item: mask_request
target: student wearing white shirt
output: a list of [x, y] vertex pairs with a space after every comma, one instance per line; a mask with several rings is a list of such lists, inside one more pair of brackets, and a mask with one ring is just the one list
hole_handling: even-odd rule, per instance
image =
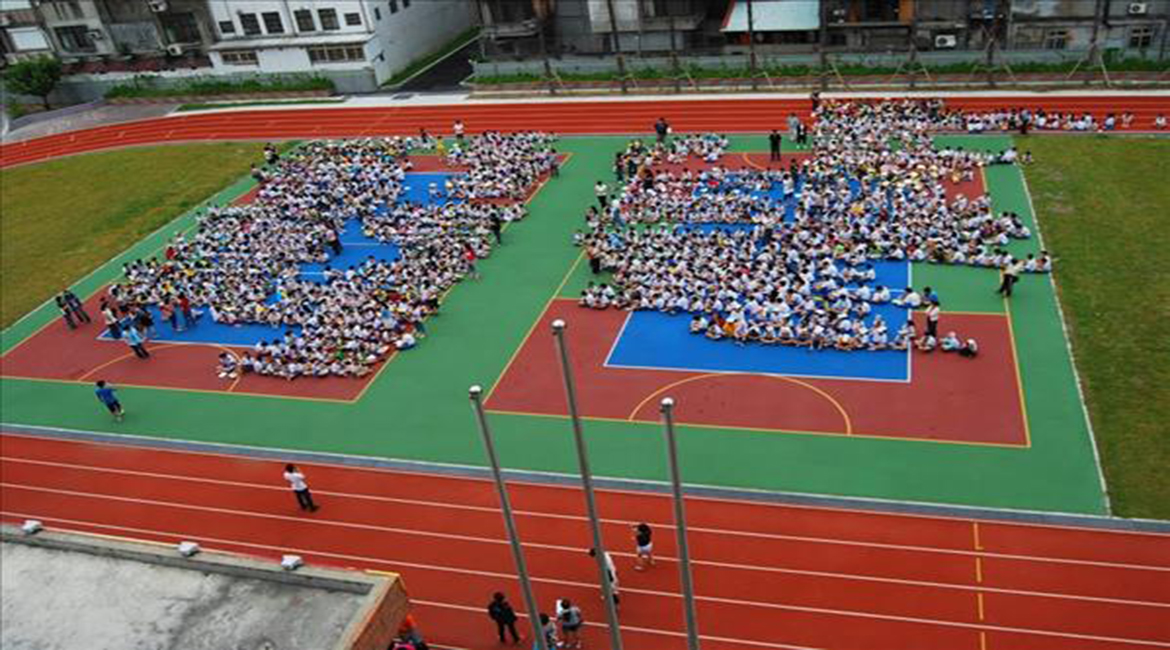
[[314, 512], [320, 508], [314, 503], [304, 475], [296, 466], [291, 464], [286, 464], [283, 476], [290, 486], [294, 493], [300, 509]]
[[[607, 550], [603, 554], [606, 571], [615, 607], [619, 605], [620, 601], [619, 594], [619, 583], [615, 564], [610, 554]], [[596, 557], [596, 549], [592, 548], [588, 552], [591, 557]]]

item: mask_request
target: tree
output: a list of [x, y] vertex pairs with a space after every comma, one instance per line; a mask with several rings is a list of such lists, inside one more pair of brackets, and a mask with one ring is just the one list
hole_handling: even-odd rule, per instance
[[42, 56], [36, 58], [20, 61], [8, 67], [3, 76], [9, 91], [14, 93], [37, 96], [41, 98], [46, 110], [50, 109], [48, 97], [54, 89], [62, 76], [62, 65], [58, 59], [47, 56]]

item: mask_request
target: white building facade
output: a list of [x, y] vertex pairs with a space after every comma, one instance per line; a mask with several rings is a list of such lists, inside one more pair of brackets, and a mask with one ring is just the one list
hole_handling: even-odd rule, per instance
[[381, 85], [415, 60], [432, 52], [472, 26], [475, 18], [474, 4], [463, 0], [207, 0], [218, 41], [209, 48], [212, 65], [219, 73], [304, 73], [334, 76], [339, 72], [371, 76], [374, 84]]

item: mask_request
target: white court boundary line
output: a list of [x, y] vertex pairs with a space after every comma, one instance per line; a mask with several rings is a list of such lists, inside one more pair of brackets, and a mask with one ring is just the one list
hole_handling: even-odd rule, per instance
[[[984, 550], [949, 549], [899, 544], [734, 530], [696, 526], [688, 526], [689, 531], [710, 534], [737, 536], [756, 539], [792, 541], [891, 550], [1001, 559], [1013, 561], [1028, 561], [1119, 569], [1170, 572], [1170, 566], [1162, 566], [1000, 553]], [[87, 498], [108, 498], [113, 500], [286, 520], [303, 521], [297, 518], [260, 512], [84, 492], [0, 481], [0, 487], [62, 494]], [[249, 483], [125, 470], [117, 470], [5, 457], [2, 461], [55, 466], [147, 477], [285, 492], [284, 488]], [[372, 495], [318, 490], [318, 494], [339, 497], [497, 514], [495, 508]], [[500, 540], [457, 534], [422, 531], [351, 522], [312, 520], [324, 524], [381, 530], [416, 535], [495, 543], [504, 543]], [[586, 517], [518, 510], [518, 515], [574, 521], [586, 521]], [[770, 568], [780, 572], [819, 574], [835, 577], [867, 579], [871, 576]], [[924, 585], [962, 587], [958, 585], [887, 578], [876, 578], [882, 581]], [[1005, 592], [1082, 598], [1076, 595], [1004, 589]], [[631, 525], [631, 521], [602, 517], [602, 522], [608, 525]], [[535, 548], [579, 550], [574, 548], [550, 544], [530, 543]], [[769, 569], [761, 566], [729, 564], [737, 568]], [[671, 527], [669, 522], [651, 522], [660, 527]], [[719, 566], [719, 562], [696, 562]], [[1120, 602], [1145, 602], [1116, 599]], [[1085, 596], [1088, 600], [1100, 598]]]
[[[797, 492], [786, 492], [753, 488], [737, 488], [687, 483], [684, 487], [688, 501], [722, 503], [744, 507], [764, 506], [779, 509], [787, 508], [883, 517], [920, 519], [1071, 531], [1086, 533], [1133, 535], [1148, 537], [1164, 537], [1168, 533], [1161, 530], [1136, 530], [1091, 524], [1055, 523], [1010, 518], [1014, 516], [1054, 517], [1095, 522], [1129, 522], [1162, 525], [1168, 522], [1152, 519], [1127, 519], [1103, 515], [1006, 508], [998, 508], [871, 497], [839, 497]], [[143, 452], [212, 457], [238, 461], [244, 459], [260, 464], [281, 465], [286, 457], [298, 458], [301, 464], [336, 470], [423, 476], [452, 481], [467, 481], [490, 484], [486, 468], [473, 465], [311, 451], [230, 443], [209, 443], [205, 441], [47, 427], [46, 434], [4, 430], [3, 427], [27, 427], [21, 424], [0, 422], [0, 439], [11, 437], [53, 444], [126, 447]], [[602, 477], [598, 481], [609, 481], [631, 487], [601, 486], [601, 492], [644, 498], [670, 499], [661, 480]], [[511, 484], [534, 489], [556, 489], [576, 492], [579, 488], [558, 481], [574, 475], [541, 470], [505, 469], [505, 474], [517, 474], [522, 478], [508, 478]], [[848, 501], [875, 506], [870, 508], [831, 504], [758, 500], [752, 497], [789, 498]], [[695, 492], [706, 490], [738, 493], [744, 496], [718, 496]], [[892, 505], [940, 510], [935, 512], [890, 509]], [[401, 467], [371, 464], [377, 461], [405, 464]]]

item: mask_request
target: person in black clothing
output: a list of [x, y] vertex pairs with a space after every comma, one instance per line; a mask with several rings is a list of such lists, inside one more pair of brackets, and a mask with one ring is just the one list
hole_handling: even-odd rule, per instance
[[777, 130], [773, 129], [769, 135], [770, 155], [770, 161], [781, 161], [781, 150], [782, 138], [780, 134]]
[[655, 130], [657, 138], [657, 142], [660, 144], [664, 144], [670, 131], [669, 123], [661, 116], [655, 124]]
[[506, 643], [505, 630], [510, 634], [514, 643], [518, 644], [521, 639], [516, 628], [517, 614], [502, 592], [496, 592], [487, 608], [489, 616], [496, 624], [500, 643]]
[[55, 302], [61, 313], [62, 318], [70, 330], [76, 329], [77, 326], [73, 319], [73, 312], [72, 310], [65, 301], [63, 295], [59, 295], [55, 298]]
[[490, 217], [490, 224], [489, 226], [491, 231], [495, 237], [497, 244], [502, 245], [502, 221], [497, 213], [493, 212]]
[[82, 302], [69, 288], [62, 291], [61, 296], [79, 322], [87, 323], [91, 322], [91, 318], [85, 310]]

